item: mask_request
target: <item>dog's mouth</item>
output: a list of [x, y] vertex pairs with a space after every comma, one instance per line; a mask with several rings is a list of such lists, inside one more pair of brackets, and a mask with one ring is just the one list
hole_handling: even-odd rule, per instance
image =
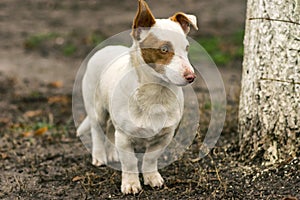
[[178, 86], [185, 86], [189, 84], [191, 84], [195, 81], [196, 77], [195, 73], [190, 70], [184, 70], [186, 71], [182, 73], [176, 72], [178, 71], [167, 69], [166, 67], [166, 73], [162, 76], [165, 78], [166, 82], [171, 83]]
[[167, 81], [165, 82], [171, 83], [177, 86], [181, 86], [180, 87], [188, 85], [193, 83], [195, 79], [195, 77], [181, 78], [183, 79], [178, 81], [170, 80], [167, 76], [166, 79]]

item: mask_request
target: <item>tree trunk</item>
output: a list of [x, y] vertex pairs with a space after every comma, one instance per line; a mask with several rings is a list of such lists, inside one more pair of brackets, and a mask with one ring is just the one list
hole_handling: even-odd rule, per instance
[[252, 159], [257, 158], [262, 160], [264, 164], [272, 164], [300, 155], [300, 145], [300, 39], [300, 0], [248, 0], [247, 9], [247, 16], [244, 43], [245, 47], [239, 113], [239, 122], [240, 148], [243, 159]]

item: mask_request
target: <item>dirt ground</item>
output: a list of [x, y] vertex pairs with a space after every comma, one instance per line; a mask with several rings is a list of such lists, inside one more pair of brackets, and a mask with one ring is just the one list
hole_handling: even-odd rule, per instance
[[[237, 59], [219, 68], [224, 80], [227, 96], [227, 115], [222, 134], [217, 144], [207, 156], [197, 160], [200, 147], [210, 119], [210, 109], [207, 103], [208, 93], [207, 89], [199, 85], [195, 86], [200, 107], [200, 128], [193, 142], [180, 159], [160, 170], [166, 182], [165, 186], [159, 190], [145, 185], [142, 192], [135, 196], [131, 195], [125, 196], [120, 192], [121, 172], [107, 167], [94, 167], [91, 163], [91, 156], [82, 143], [75, 135], [75, 128], [72, 115], [72, 88], [76, 73], [85, 56], [92, 50], [94, 44], [87, 42], [86, 36], [90, 33], [101, 33], [105, 38], [129, 29], [136, 9], [136, 1], [100, 0], [79, 1], [37, 0], [1, 0], [0, 6], [0, 199], [278, 199], [293, 200], [300, 199], [300, 158], [295, 158], [269, 167], [263, 166], [257, 161], [242, 161], [239, 153], [237, 127], [237, 115], [241, 73], [241, 60]], [[176, 0], [172, 1], [150, 0], [149, 4], [156, 17], [167, 17], [180, 10], [186, 12], [193, 13], [198, 16], [200, 31], [191, 33], [193, 38], [204, 37], [212, 35], [221, 37], [232, 34], [244, 28], [246, 2], [240, 0], [208, 1], [190, 0], [182, 1]], [[44, 35], [48, 33], [54, 33], [64, 37], [56, 37], [56, 44], [32, 49], [27, 40], [33, 35]], [[59, 44], [68, 42], [66, 35], [79, 40], [82, 47], [69, 57], [67, 55], [72, 46], [61, 53]]]

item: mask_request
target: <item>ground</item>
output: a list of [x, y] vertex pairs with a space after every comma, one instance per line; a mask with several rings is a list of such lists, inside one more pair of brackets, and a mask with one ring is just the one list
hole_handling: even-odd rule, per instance
[[0, 4], [0, 111], [0, 199], [7, 199], [166, 199], [300, 199], [300, 159], [296, 158], [284, 161], [274, 166], [262, 166], [258, 160], [243, 160], [239, 152], [237, 126], [237, 117], [241, 72], [241, 57], [237, 43], [241, 46], [240, 34], [244, 28], [245, 14], [245, 2], [239, 0], [207, 1], [187, 0], [183, 5], [181, 1], [163, 1], [153, 0], [149, 3], [155, 15], [161, 17], [169, 16], [179, 10], [196, 14], [199, 20], [199, 32], [192, 32], [192, 37], [202, 42], [217, 64], [223, 77], [227, 95], [227, 115], [222, 134], [217, 144], [206, 157], [198, 160], [198, 154], [210, 117], [210, 106], [207, 89], [200, 85], [195, 85], [201, 114], [200, 127], [192, 144], [179, 159], [160, 171], [166, 182], [165, 187], [158, 189], [144, 186], [142, 192], [135, 196], [131, 195], [125, 196], [120, 192], [121, 172], [107, 167], [95, 167], [91, 165], [91, 155], [76, 136], [72, 113], [72, 88], [76, 73], [82, 61], [96, 44], [108, 37], [130, 28], [136, 7], [136, 2], [111, 0], [95, 1], [52, 1], [42, 0], [36, 1], [2, 0]]

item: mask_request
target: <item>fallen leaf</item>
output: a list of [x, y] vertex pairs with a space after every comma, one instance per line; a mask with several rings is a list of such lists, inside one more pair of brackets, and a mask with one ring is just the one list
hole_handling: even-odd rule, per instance
[[76, 176], [71, 180], [74, 182], [82, 180], [86, 177], [82, 176]]
[[42, 114], [42, 110], [29, 110], [31, 111], [27, 111], [22, 115], [25, 117], [34, 117], [39, 115]]
[[48, 98], [48, 102], [49, 104], [60, 103], [66, 104], [70, 101], [69, 100], [67, 96], [53, 96]]
[[33, 136], [33, 132], [29, 131], [28, 132], [24, 132], [22, 135], [24, 136], [22, 137], [29, 137]]
[[9, 156], [5, 153], [2, 153], [0, 154], [2, 159], [5, 159]]
[[63, 87], [63, 82], [61, 81], [56, 81], [49, 83], [49, 86], [55, 88], [59, 88]]
[[42, 135], [48, 131], [48, 127], [42, 127], [38, 129], [34, 132], [34, 135]]

